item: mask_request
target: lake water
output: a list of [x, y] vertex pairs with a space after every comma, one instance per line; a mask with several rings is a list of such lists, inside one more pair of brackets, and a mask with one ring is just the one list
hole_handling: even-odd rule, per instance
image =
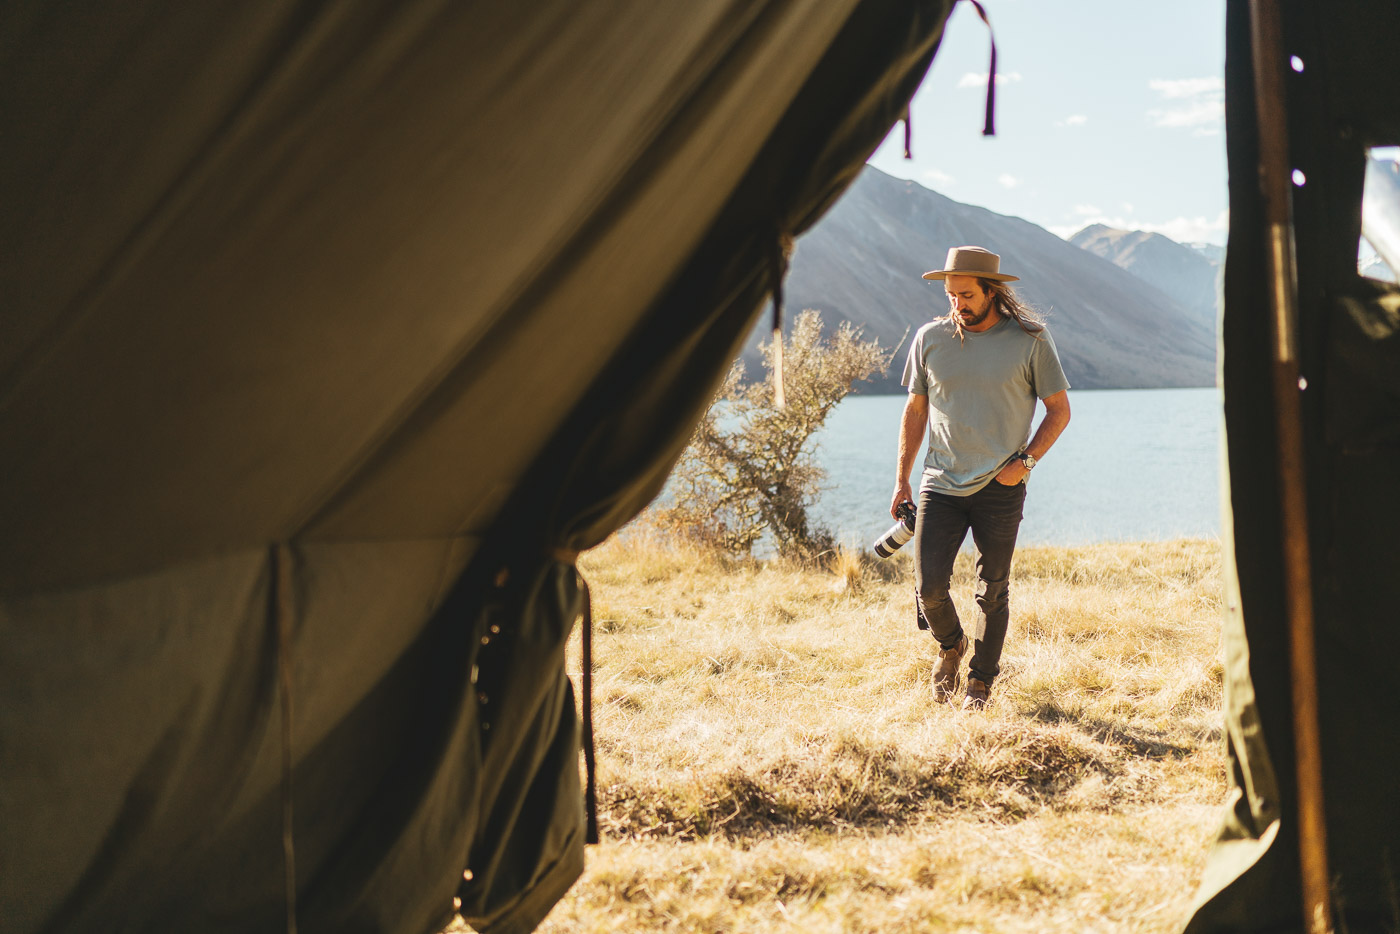
[[[1181, 537], [1218, 537], [1220, 526], [1220, 438], [1222, 398], [1218, 388], [1145, 390], [1071, 390], [1072, 422], [1031, 476], [1019, 543], [1068, 545], [1110, 541], [1159, 540]], [[903, 396], [849, 396], [833, 412], [818, 438], [817, 459], [829, 475], [811, 515], [847, 546], [868, 545], [891, 525], [888, 510], [893, 488]], [[923, 449], [911, 480], [917, 491]], [[1044, 410], [1037, 405], [1037, 423]]]

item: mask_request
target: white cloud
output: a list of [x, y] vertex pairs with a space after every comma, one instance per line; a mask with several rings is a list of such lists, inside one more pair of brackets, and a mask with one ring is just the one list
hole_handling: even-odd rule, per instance
[[1008, 173], [1003, 173], [998, 178], [998, 182], [1004, 187], [1010, 189], [1020, 185], [1020, 180], [1014, 176]]
[[925, 180], [940, 186], [946, 186], [950, 185], [955, 181], [953, 177], [942, 171], [936, 168], [930, 168], [922, 173], [921, 177]]
[[[1224, 236], [1228, 229], [1228, 210], [1223, 210], [1213, 219], [1200, 216], [1194, 217], [1179, 217], [1160, 222], [1152, 222], [1124, 216], [1084, 215], [1074, 224], [1049, 226], [1047, 229], [1065, 239], [1087, 226], [1094, 224], [1101, 224], [1114, 229], [1137, 230], [1159, 233], [1179, 243], [1205, 242], [1224, 242]], [[1076, 206], [1075, 213], [1080, 213]]]
[[1224, 235], [1228, 229], [1228, 210], [1222, 210], [1214, 220], [1199, 216], [1193, 218], [1181, 217], [1172, 219], [1160, 224], [1142, 226], [1143, 229], [1162, 234], [1180, 243], [1207, 241], [1223, 241]]
[[1215, 77], [1170, 80], [1160, 79], [1149, 79], [1149, 88], [1159, 92], [1164, 99], [1191, 99], [1210, 94], [1223, 96], [1224, 88], [1223, 78]]
[[1101, 215], [1103, 212], [1098, 207], [1091, 205], [1075, 205], [1073, 209], [1073, 213], [1080, 216], [1088, 216]]
[[1173, 128], [1196, 128], [1217, 123], [1223, 116], [1223, 101], [1193, 100], [1167, 108], [1154, 108], [1148, 112], [1155, 126]]
[[1122, 202], [1121, 206], [1123, 211], [1131, 214], [1134, 209], [1133, 204], [1129, 202]]
[[[988, 80], [988, 73], [979, 73], [967, 72], [958, 80], [956, 88], [964, 88], [985, 87]], [[998, 72], [996, 78], [996, 83], [1000, 85], [1022, 81], [1022, 75], [1018, 72]]]
[[1082, 114], [1071, 115], [1060, 121], [1056, 121], [1055, 125], [1063, 127], [1074, 126], [1081, 126], [1087, 123], [1088, 117]]
[[1216, 77], [1183, 79], [1153, 79], [1148, 82], [1149, 88], [1157, 92], [1166, 105], [1148, 110], [1148, 117], [1155, 126], [1170, 128], [1189, 128], [1198, 136], [1218, 135], [1224, 114], [1224, 90], [1223, 79]]

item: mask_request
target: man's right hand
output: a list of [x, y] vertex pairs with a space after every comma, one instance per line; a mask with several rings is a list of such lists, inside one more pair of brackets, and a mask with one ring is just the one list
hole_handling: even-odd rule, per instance
[[894, 493], [890, 508], [890, 513], [891, 517], [897, 520], [899, 518], [896, 513], [898, 506], [904, 502], [913, 502], [912, 488], [907, 480], [899, 482]]

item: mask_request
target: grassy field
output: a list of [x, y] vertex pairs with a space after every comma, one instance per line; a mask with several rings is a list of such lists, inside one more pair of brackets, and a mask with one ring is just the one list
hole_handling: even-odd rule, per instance
[[[931, 698], [932, 639], [914, 627], [911, 555], [884, 562], [847, 553], [823, 570], [778, 563], [733, 563], [634, 536], [587, 554], [581, 565], [594, 599], [596, 724], [603, 845], [589, 849], [588, 871], [542, 926], [544, 932], [691, 931], [1170, 931], [1179, 927], [1201, 871], [1226, 787], [1220, 724], [1220, 548], [1217, 542], [1195, 541], [1020, 550], [1013, 570], [1011, 632], [989, 709], [967, 713]], [[958, 606], [965, 623], [973, 618], [971, 561], [964, 553], [954, 571]]]

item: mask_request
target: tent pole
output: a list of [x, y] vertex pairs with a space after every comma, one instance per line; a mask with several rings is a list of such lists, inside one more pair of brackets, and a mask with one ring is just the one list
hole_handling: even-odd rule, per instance
[[1297, 347], [1297, 296], [1291, 200], [1291, 174], [1283, 81], [1285, 56], [1279, 0], [1250, 0], [1252, 52], [1259, 134], [1259, 174], [1266, 226], [1274, 391], [1283, 540], [1284, 584], [1289, 626], [1293, 716], [1298, 793], [1298, 824], [1304, 925], [1311, 934], [1332, 934], [1332, 927], [1318, 706], [1314, 624]]

